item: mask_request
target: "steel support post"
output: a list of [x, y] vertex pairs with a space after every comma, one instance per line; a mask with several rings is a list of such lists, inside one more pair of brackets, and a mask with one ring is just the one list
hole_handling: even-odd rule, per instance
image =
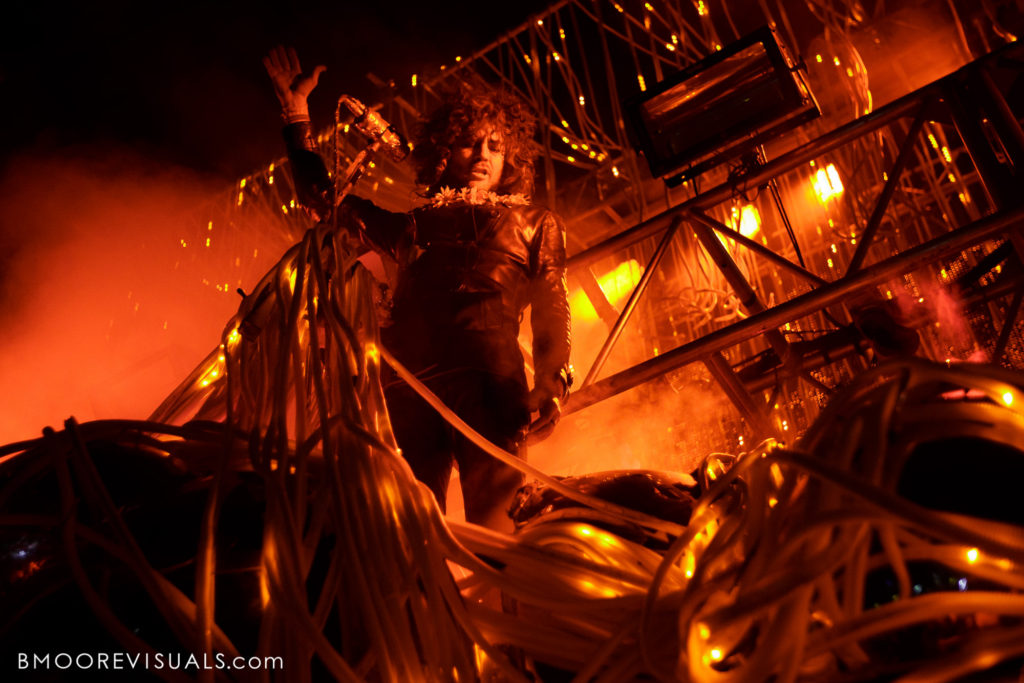
[[[740, 302], [749, 314], [759, 313], [765, 310], [755, 291], [746, 279], [725, 248], [722, 242], [711, 229], [699, 221], [692, 221], [691, 226], [699, 240], [736, 294]], [[789, 348], [782, 334], [776, 330], [766, 330], [765, 335], [773, 350], [784, 363], [789, 360]]]
[[827, 281], [803, 267], [790, 261], [764, 246], [730, 228], [696, 208], [688, 210], [688, 218], [701, 223], [721, 234], [726, 236], [791, 273], [816, 285], [824, 285]]
[[[776, 176], [789, 172], [816, 157], [829, 152], [916, 110], [923, 98], [931, 94], [930, 86], [903, 97], [876, 111], [841, 127], [801, 146], [768, 163], [745, 179], [746, 187], [757, 186]], [[718, 204], [734, 195], [737, 190], [735, 183], [725, 182], [708, 191], [679, 204], [569, 258], [568, 267], [575, 268], [590, 264], [615, 253], [665, 229], [673, 217], [686, 210], [695, 208], [703, 210]]]
[[654, 273], [682, 223], [682, 217], [677, 217], [662, 238], [647, 265], [640, 279], [629, 298], [581, 385], [581, 389], [593, 383], [597, 375], [603, 367], [630, 317], [639, 299], [646, 289]]
[[855, 252], [848, 266], [847, 275], [854, 273], [860, 269], [876, 234], [886, 210], [898, 184], [923, 126], [928, 108], [931, 103], [931, 98], [927, 98], [921, 104], [909, 129], [894, 163], [888, 174], [888, 179], [883, 187], [872, 213], [861, 235]]
[[826, 285], [724, 328], [601, 380], [572, 396], [566, 407], [566, 412], [573, 412], [661, 376], [670, 371], [693, 362], [703, 360], [712, 353], [722, 350], [821, 308], [840, 302], [844, 298], [866, 287], [874, 286], [933, 261], [951, 256], [977, 243], [1000, 236], [1005, 230], [1017, 227], [1024, 218], [1024, 208], [1018, 207], [1013, 210], [999, 213], [940, 236], [866, 268], [851, 276]]
[[608, 299], [589, 267], [575, 270], [572, 276], [577, 280], [588, 299], [600, 318], [611, 330], [620, 314]]
[[772, 425], [765, 406], [752, 396], [720, 351], [714, 351], [703, 361], [716, 381], [752, 428], [758, 432], [756, 441], [765, 436], [776, 435], [776, 431]]

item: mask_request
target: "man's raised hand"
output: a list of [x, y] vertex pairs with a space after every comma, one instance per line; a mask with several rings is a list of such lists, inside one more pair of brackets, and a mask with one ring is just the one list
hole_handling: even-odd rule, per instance
[[296, 51], [290, 47], [276, 46], [263, 59], [264, 66], [273, 83], [277, 97], [282, 106], [285, 118], [290, 122], [305, 120], [309, 120], [307, 99], [312, 90], [316, 87], [320, 76], [327, 68], [320, 64], [309, 74], [303, 74]]

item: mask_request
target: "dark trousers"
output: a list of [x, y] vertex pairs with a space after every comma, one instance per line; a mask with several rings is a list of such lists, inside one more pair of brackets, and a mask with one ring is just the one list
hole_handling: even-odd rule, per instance
[[[516, 490], [523, 482], [523, 474], [482, 451], [459, 432], [407, 385], [397, 378], [387, 382], [385, 393], [392, 424], [397, 442], [416, 477], [430, 488], [444, 511], [451, 470], [454, 463], [458, 465], [467, 521], [495, 528], [509, 527], [507, 509]], [[495, 445], [520, 457], [525, 457], [522, 435], [530, 416], [526, 404], [527, 391], [524, 379], [507, 377], [475, 369], [456, 369], [423, 373], [423, 381], [461, 418]]]

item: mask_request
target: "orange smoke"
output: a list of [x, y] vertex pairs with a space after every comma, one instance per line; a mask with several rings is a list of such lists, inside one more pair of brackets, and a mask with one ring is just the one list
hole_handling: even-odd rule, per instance
[[219, 340], [221, 326], [238, 305], [238, 297], [216, 293], [201, 284], [195, 265], [177, 263], [179, 242], [191, 231], [214, 191], [227, 183], [217, 179], [203, 179], [179, 169], [164, 169], [129, 152], [105, 150], [99, 155], [77, 151], [65, 158], [17, 158], [0, 172], [0, 202], [3, 231], [0, 240], [9, 261], [0, 274], [0, 319], [3, 331], [0, 350], [0, 443], [36, 437], [44, 425], [60, 426], [69, 415], [81, 421], [100, 418], [144, 418]]

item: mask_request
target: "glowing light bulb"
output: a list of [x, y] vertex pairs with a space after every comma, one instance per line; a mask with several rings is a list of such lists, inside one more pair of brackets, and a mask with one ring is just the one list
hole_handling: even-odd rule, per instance
[[826, 168], [817, 170], [812, 180], [812, 184], [820, 202], [824, 204], [830, 199], [842, 193], [844, 188], [837, 170], [833, 164], [828, 164]]
[[1012, 405], [1014, 397], [1011, 392], [1005, 392], [1002, 396], [1003, 402], [1008, 406]]
[[974, 564], [979, 558], [979, 550], [976, 548], [972, 548], [966, 551], [966, 556], [968, 563]]
[[761, 224], [761, 218], [756, 207], [750, 204], [744, 206], [740, 212], [739, 229], [740, 234], [746, 237], [751, 237], [759, 231]]

